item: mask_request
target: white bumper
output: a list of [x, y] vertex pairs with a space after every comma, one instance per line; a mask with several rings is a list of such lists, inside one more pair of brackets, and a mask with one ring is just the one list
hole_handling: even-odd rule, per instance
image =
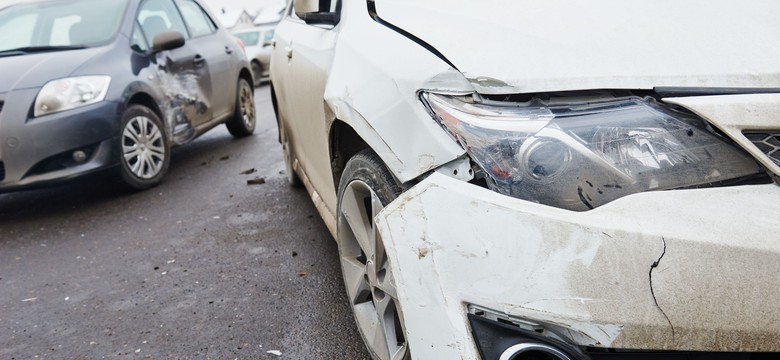
[[469, 303], [491, 309], [516, 318], [568, 328], [569, 341], [577, 345], [609, 348], [706, 351], [780, 351], [780, 196], [780, 186], [766, 185], [644, 193], [632, 195], [585, 213], [576, 213], [515, 199], [435, 173], [385, 208], [376, 220], [391, 259], [413, 359], [473, 359], [479, 357], [466, 315]]

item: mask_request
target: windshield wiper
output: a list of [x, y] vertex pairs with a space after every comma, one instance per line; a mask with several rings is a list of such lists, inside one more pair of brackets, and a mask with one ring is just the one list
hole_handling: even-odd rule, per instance
[[50, 52], [84, 49], [87, 46], [79, 45], [69, 45], [65, 46], [35, 46], [23, 47], [11, 49], [0, 51], [0, 57], [24, 55], [35, 53]]

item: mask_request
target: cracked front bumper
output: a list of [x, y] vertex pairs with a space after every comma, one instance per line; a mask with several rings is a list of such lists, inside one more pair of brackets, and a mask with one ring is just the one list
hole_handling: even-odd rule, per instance
[[562, 329], [568, 343], [583, 347], [643, 350], [780, 352], [780, 227], [780, 187], [773, 184], [735, 187], [643, 193], [628, 196], [589, 212], [577, 213], [514, 199], [436, 173], [391, 203], [377, 218], [377, 224], [391, 259], [413, 358], [480, 358], [467, 319], [469, 305], [495, 310], [512, 318]]

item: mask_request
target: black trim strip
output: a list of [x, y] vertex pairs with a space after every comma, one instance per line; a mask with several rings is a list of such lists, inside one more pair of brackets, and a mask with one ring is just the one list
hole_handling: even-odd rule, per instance
[[367, 4], [368, 12], [371, 18], [378, 23], [408, 38], [432, 53], [438, 57], [454, 69], [458, 70], [456, 66], [451, 62], [440, 52], [431, 45], [423, 40], [408, 32], [384, 20], [377, 14], [375, 2], [374, 0], [367, 0]]
[[663, 97], [678, 97], [701, 96], [726, 95], [753, 94], [757, 94], [780, 93], [780, 88], [743, 88], [695, 87], [657, 87], [653, 90]]

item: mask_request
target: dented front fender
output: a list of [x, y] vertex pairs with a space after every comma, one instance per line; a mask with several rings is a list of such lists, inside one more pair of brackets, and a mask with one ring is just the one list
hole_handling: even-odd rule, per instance
[[497, 311], [511, 317], [564, 330], [567, 343], [578, 346], [628, 349], [714, 351], [779, 351], [780, 345], [780, 279], [772, 275], [780, 271], [780, 238], [771, 236], [780, 225], [774, 214], [780, 213], [780, 187], [769, 185], [644, 193], [628, 196], [589, 212], [576, 213], [511, 198], [435, 173], [385, 208], [376, 221], [391, 260], [414, 358], [478, 358], [466, 316], [470, 304]]

